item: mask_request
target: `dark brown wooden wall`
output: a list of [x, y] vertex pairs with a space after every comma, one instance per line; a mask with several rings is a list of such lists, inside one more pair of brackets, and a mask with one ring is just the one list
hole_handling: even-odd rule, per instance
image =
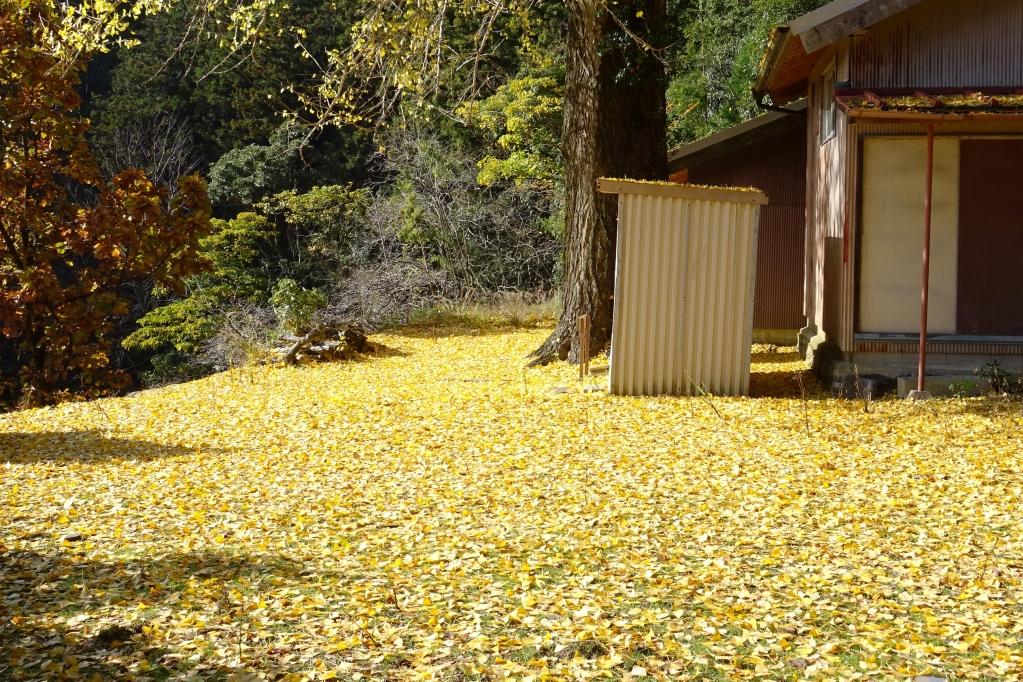
[[957, 326], [959, 334], [978, 335], [1023, 335], [1023, 181], [1020, 174], [1020, 165], [1023, 160], [1023, 140], [995, 139], [991, 140], [963, 139], [961, 145]]
[[789, 129], [772, 135], [747, 146], [726, 153], [716, 158], [688, 168], [688, 181], [697, 184], [748, 186], [759, 188], [767, 193], [770, 203], [762, 208], [759, 235], [754, 327], [760, 329], [797, 329], [804, 326], [803, 303], [806, 167], [806, 130], [798, 122]]

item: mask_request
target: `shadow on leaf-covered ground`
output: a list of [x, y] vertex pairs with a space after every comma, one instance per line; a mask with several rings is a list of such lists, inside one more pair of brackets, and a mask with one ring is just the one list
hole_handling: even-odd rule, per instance
[[[0, 543], [0, 647], [0, 679], [162, 679], [184, 675], [190, 679], [253, 679], [252, 670], [267, 668], [266, 661], [253, 660], [252, 641], [243, 641], [236, 621], [245, 613], [238, 590], [258, 592], [260, 585], [277, 586], [317, 579], [299, 562], [282, 557], [209, 553], [172, 553], [152, 558], [92, 560], [76, 555], [74, 546], [48, 553], [31, 550], [5, 551]], [[148, 615], [167, 607], [204, 616], [209, 627], [196, 627], [193, 637], [230, 641], [240, 649], [237, 667], [208, 661], [200, 646], [178, 651], [158, 639], [162, 624]], [[221, 598], [210, 602], [214, 592]]]
[[33, 463], [46, 461], [60, 463], [105, 461], [110, 460], [132, 460], [143, 461], [190, 454], [194, 451], [185, 447], [154, 443], [145, 441], [110, 437], [94, 430], [62, 432], [14, 432], [0, 433], [0, 463]]

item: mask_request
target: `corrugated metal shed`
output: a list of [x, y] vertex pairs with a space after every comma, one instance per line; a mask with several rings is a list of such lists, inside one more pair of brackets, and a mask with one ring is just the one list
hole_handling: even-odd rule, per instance
[[612, 393], [631, 395], [694, 395], [704, 391], [721, 395], [748, 395], [759, 212], [768, 199], [762, 192], [603, 179], [597, 184], [601, 192], [619, 194], [619, 220], [616, 256], [615, 297], [609, 388]]

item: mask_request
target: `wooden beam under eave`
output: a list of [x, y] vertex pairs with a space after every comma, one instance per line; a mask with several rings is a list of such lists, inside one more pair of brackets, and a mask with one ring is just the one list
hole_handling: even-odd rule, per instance
[[888, 122], [925, 122], [948, 121], [964, 121], [966, 117], [960, 114], [940, 114], [921, 112], [893, 111], [849, 109], [845, 111], [851, 120], [880, 120]]
[[986, 120], [1002, 120], [1023, 121], [1023, 109], [1018, 113], [994, 112], [981, 111], [970, 113], [940, 113], [897, 111], [888, 111], [853, 109], [844, 109], [851, 120], [881, 120], [889, 122], [956, 122], [981, 119]]
[[889, 18], [918, 4], [924, 0], [869, 0], [865, 3], [861, 0], [847, 0], [848, 8], [830, 19], [798, 31], [793, 27], [807, 52], [811, 53], [831, 45], [840, 40]]

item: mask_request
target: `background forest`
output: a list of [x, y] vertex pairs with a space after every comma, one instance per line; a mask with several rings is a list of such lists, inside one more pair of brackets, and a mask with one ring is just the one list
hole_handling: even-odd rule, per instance
[[[564, 204], [564, 167], [561, 150], [565, 15], [563, 3], [533, 3], [525, 21], [520, 13], [496, 21], [488, 51], [474, 68], [439, 74], [441, 86], [426, 100], [396, 107], [378, 120], [315, 127], [305, 106], [328, 53], [349, 49], [357, 5], [354, 0], [294, 0], [280, 12], [269, 14], [258, 39], [237, 50], [195, 19], [183, 5], [134, 21], [138, 44], [92, 56], [82, 72], [75, 115], [89, 122], [86, 138], [100, 174], [107, 180], [138, 167], [168, 196], [184, 177], [197, 173], [207, 180], [214, 227], [199, 241], [203, 267], [190, 268], [183, 287], [167, 287], [155, 278], [141, 278], [119, 286], [125, 302], [112, 333], [112, 365], [134, 387], [198, 376], [240, 362], [284, 333], [298, 333], [314, 320], [357, 321], [369, 328], [405, 323], [447, 304], [502, 299], [551, 301], [559, 280]], [[671, 0], [669, 30], [659, 54], [668, 70], [668, 142], [673, 148], [758, 114], [749, 89], [771, 26], [825, 3], [820, 0]], [[454, 22], [450, 43], [472, 42], [480, 27]], [[32, 397], [8, 392], [6, 403], [33, 401]]]

